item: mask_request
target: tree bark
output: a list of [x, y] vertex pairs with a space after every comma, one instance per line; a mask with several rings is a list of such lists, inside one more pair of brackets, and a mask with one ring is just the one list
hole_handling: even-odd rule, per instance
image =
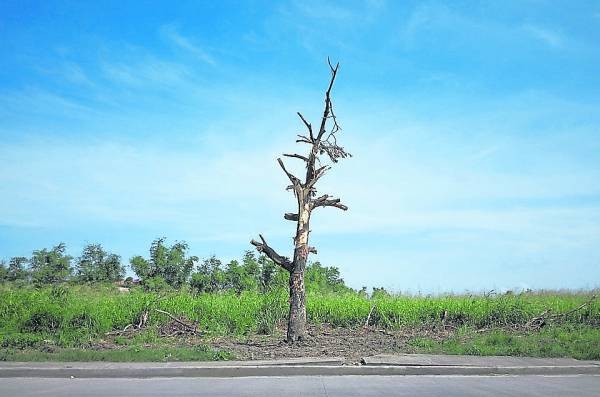
[[289, 302], [289, 312], [287, 334], [287, 342], [292, 343], [305, 339], [306, 327], [306, 310], [305, 291], [304, 276], [309, 250], [308, 240], [309, 238], [309, 224], [311, 211], [310, 204], [305, 202], [305, 197], [300, 197], [299, 212], [295, 242], [293, 269], [290, 273], [289, 284], [290, 293]]
[[287, 335], [286, 341], [289, 343], [294, 343], [305, 339], [306, 325], [306, 312], [305, 295], [304, 272], [295, 270], [290, 275], [289, 285], [290, 293], [289, 304], [290, 304], [288, 320]]

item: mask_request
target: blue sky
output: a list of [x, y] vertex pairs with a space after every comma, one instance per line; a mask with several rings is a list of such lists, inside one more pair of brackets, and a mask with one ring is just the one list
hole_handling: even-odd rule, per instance
[[321, 182], [321, 192], [339, 195], [350, 210], [322, 209], [313, 217], [311, 238], [323, 263], [338, 266], [350, 286], [383, 286], [397, 291], [428, 292], [523, 288], [591, 288], [600, 286], [600, 43], [600, 2], [524, 1], [488, 2], [305, 1], [137, 2], [31, 2], [20, 0], [0, 3], [0, 258], [30, 254], [32, 250], [64, 242], [75, 257], [86, 243], [97, 242], [126, 259], [146, 252], [155, 237], [187, 241], [193, 254], [204, 257], [214, 254], [228, 260], [240, 256], [259, 231], [282, 253], [290, 254], [293, 225], [281, 216], [294, 209], [293, 197], [284, 190], [287, 181], [275, 161], [278, 154], [295, 150], [294, 136], [303, 129], [294, 112], [298, 110], [317, 123], [328, 78], [327, 56], [342, 63], [333, 95], [342, 131], [339, 139], [355, 157], [340, 163]]

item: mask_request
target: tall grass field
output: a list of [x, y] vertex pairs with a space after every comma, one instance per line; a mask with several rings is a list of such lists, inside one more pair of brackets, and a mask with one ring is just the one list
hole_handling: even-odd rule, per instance
[[[122, 329], [128, 325], [137, 323], [142, 312], [156, 308], [198, 322], [198, 328], [206, 336], [238, 336], [258, 333], [267, 334], [274, 332], [278, 325], [284, 325], [287, 312], [287, 292], [281, 289], [264, 294], [256, 292], [199, 294], [195, 295], [185, 291], [156, 294], [133, 289], [130, 293], [120, 293], [112, 286], [64, 286], [37, 288], [7, 285], [0, 287], [0, 346], [4, 348], [29, 348], [50, 341], [59, 347], [80, 347], [91, 346], [108, 332]], [[307, 300], [307, 313], [310, 324], [326, 324], [338, 327], [362, 327], [368, 322], [369, 327], [396, 330], [406, 327], [417, 328], [446, 326], [472, 330], [506, 328], [522, 326], [544, 313], [558, 315], [554, 322], [559, 325], [569, 325], [597, 330], [600, 326], [600, 300], [594, 300], [577, 310], [573, 310], [590, 301], [592, 293], [546, 292], [485, 296], [481, 295], [413, 296], [381, 294], [371, 297], [353, 292], [338, 294], [308, 291]], [[151, 310], [147, 325], [157, 325], [170, 319], [165, 315]]]

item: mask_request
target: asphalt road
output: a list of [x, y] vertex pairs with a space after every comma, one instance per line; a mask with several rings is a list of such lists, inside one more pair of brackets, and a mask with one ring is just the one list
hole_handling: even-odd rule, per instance
[[557, 396], [598, 397], [600, 393], [600, 375], [547, 376], [424, 376], [332, 376], [260, 377], [238, 378], [186, 378], [106, 379], [8, 378], [0, 379], [0, 397], [55, 396], [215, 396], [324, 396], [329, 397], [342, 396], [346, 397], [359, 396], [442, 396], [446, 397], [493, 396], [535, 396], [552, 397]]

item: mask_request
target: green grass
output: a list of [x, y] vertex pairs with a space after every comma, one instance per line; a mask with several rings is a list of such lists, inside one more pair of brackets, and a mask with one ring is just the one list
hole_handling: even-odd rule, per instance
[[419, 337], [413, 339], [409, 342], [412, 352], [417, 353], [448, 354], [476, 355], [483, 356], [495, 355], [502, 356], [553, 357], [570, 357], [587, 360], [600, 360], [600, 329], [582, 326], [564, 325], [543, 329], [538, 332], [510, 332], [503, 330], [495, 330], [484, 333], [478, 333], [471, 329], [465, 328], [449, 339], [445, 340], [437, 340]]
[[[90, 350], [109, 331], [122, 329], [129, 324], [136, 324], [142, 311], [149, 309], [148, 330], [130, 338], [114, 338], [114, 343], [133, 349], [144, 344], [157, 345], [161, 343], [156, 331], [158, 325], [169, 320], [167, 316], [151, 310], [156, 307], [198, 322], [200, 331], [206, 336], [239, 336], [257, 333], [273, 333], [277, 324], [284, 324], [287, 311], [288, 293], [284, 290], [277, 290], [264, 295], [256, 292], [203, 294], [195, 296], [185, 291], [173, 292], [161, 295], [135, 290], [129, 293], [120, 293], [112, 286], [61, 286], [36, 289], [30, 286], [17, 287], [9, 284], [0, 285], [0, 350], [9, 357], [44, 346], [86, 349], [84, 354], [104, 354]], [[438, 352], [476, 354], [567, 355], [580, 357], [597, 354], [597, 349], [586, 349], [586, 345], [600, 346], [600, 299], [562, 318], [546, 330], [535, 334], [509, 335], [497, 330], [488, 334], [468, 333], [481, 328], [495, 328], [523, 324], [547, 310], [551, 313], [564, 313], [577, 307], [590, 299], [592, 292], [555, 292], [512, 294], [489, 296], [474, 295], [414, 296], [380, 294], [373, 298], [351, 292], [338, 294], [309, 291], [307, 298], [307, 314], [309, 322], [316, 324], [325, 323], [343, 327], [361, 327], [372, 309], [369, 325], [389, 329], [439, 327], [445, 312], [445, 322], [465, 330], [461, 335], [439, 346], [433, 342], [415, 340], [415, 348], [421, 343]], [[120, 351], [106, 354], [126, 354]]]
[[234, 358], [230, 353], [222, 351], [212, 350], [204, 345], [197, 347], [129, 347], [121, 349], [99, 350], [89, 350], [78, 348], [62, 348], [51, 351], [41, 351], [33, 349], [0, 349], [0, 361], [60, 361], [65, 362], [88, 361], [127, 362], [160, 362], [183, 361], [210, 361], [229, 360]]

